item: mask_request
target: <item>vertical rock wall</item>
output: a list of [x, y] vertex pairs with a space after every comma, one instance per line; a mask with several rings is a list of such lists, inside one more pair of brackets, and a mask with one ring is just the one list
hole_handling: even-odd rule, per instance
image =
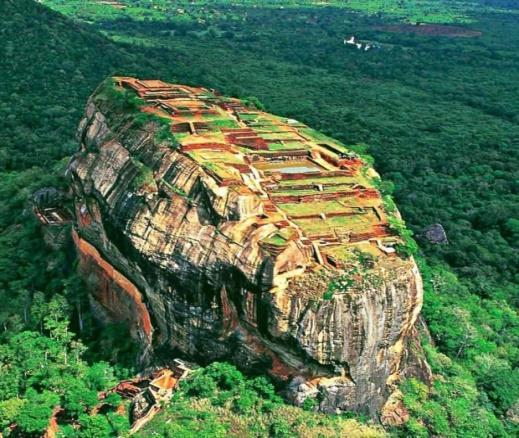
[[[267, 370], [288, 383], [287, 397], [299, 404], [307, 397], [317, 397], [322, 411], [331, 412], [351, 410], [364, 411], [376, 416], [400, 376], [409, 338], [422, 304], [422, 279], [413, 260], [389, 259], [381, 266], [374, 266], [366, 277], [347, 293], [334, 294], [330, 299], [322, 299], [326, 288], [335, 273], [316, 264], [312, 251], [300, 240], [294, 240], [280, 255], [272, 256], [258, 243], [269, 230], [268, 225], [257, 227], [263, 206], [254, 195], [238, 193], [220, 186], [188, 157], [155, 140], [153, 123], [137, 128], [125, 114], [110, 113], [110, 102], [99, 104], [92, 98], [79, 128], [81, 147], [70, 163], [69, 172], [76, 201], [77, 227], [74, 235], [81, 263], [80, 268], [106, 317], [130, 322], [134, 336], [141, 341], [148, 361], [157, 348], [178, 350], [196, 361], [231, 360], [243, 368]], [[136, 185], [143, 165], [152, 170], [153, 179]], [[290, 275], [280, 274], [290, 268]]]

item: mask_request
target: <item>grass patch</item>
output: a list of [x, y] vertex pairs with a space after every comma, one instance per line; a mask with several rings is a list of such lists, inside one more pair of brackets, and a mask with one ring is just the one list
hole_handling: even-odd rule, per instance
[[314, 184], [347, 184], [358, 183], [358, 177], [343, 176], [333, 177], [320, 177], [311, 175], [312, 176], [306, 179], [298, 180], [283, 180], [279, 182], [279, 186], [292, 186]]
[[370, 226], [375, 223], [367, 214], [360, 214], [360, 215], [340, 217], [332, 217], [325, 220], [319, 219], [295, 219], [294, 221], [305, 233], [312, 234], [317, 234], [331, 232], [337, 228], [345, 230], [343, 231], [362, 232], [367, 231]]
[[269, 141], [270, 140], [274, 140], [278, 139], [283, 140], [296, 140], [301, 137], [299, 137], [295, 134], [291, 132], [280, 132], [276, 133], [271, 133], [265, 134], [259, 133], [259, 136], [265, 140]]
[[297, 150], [303, 149], [307, 149], [308, 147], [305, 143], [293, 141], [286, 141], [282, 143], [268, 143], [269, 149], [271, 151]]
[[287, 241], [278, 233], [276, 233], [263, 240], [264, 243], [279, 246], [283, 246], [287, 244]]
[[257, 119], [259, 115], [258, 113], [238, 113], [238, 117], [239, 116], [241, 120], [246, 121], [253, 121]]
[[327, 213], [348, 212], [352, 210], [343, 205], [337, 201], [327, 201], [325, 202], [319, 202], [297, 203], [278, 204], [278, 208], [279, 207], [289, 215], [293, 216], [302, 215], [318, 214], [322, 213], [326, 214]]
[[217, 119], [210, 122], [211, 127], [218, 128], [216, 129], [226, 128], [228, 129], [233, 128], [237, 128], [239, 127], [238, 123], [234, 120], [230, 119]]
[[143, 186], [148, 185], [154, 185], [155, 183], [152, 169], [147, 166], [141, 162], [135, 159], [132, 159], [132, 163], [137, 167], [138, 172], [134, 179], [132, 180], [131, 184], [131, 188], [134, 192], [140, 190]]

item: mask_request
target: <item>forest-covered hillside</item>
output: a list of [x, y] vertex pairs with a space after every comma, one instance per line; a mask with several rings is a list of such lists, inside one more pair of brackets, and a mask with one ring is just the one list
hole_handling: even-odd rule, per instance
[[[519, 136], [517, 86], [519, 33], [516, 14], [481, 14], [477, 21], [460, 29], [484, 31], [482, 36], [472, 38], [464, 37], [418, 36], [411, 32], [388, 32], [380, 18], [349, 13], [343, 9], [327, 8], [278, 10], [206, 4], [187, 6], [179, 13], [175, 8], [151, 9], [149, 17], [130, 7], [113, 17], [102, 7], [85, 16], [83, 2], [67, 2], [66, 7], [47, 1], [75, 17], [96, 19], [94, 25], [113, 40], [159, 49], [161, 58], [173, 68], [175, 78], [184, 82], [199, 83], [239, 96], [256, 95], [274, 112], [293, 116], [346, 142], [367, 144], [385, 178], [396, 183], [396, 196], [409, 224], [418, 235], [427, 226], [439, 221], [446, 229], [450, 244], [445, 246], [431, 246], [422, 241], [425, 250], [448, 263], [484, 296], [500, 294], [505, 299], [517, 300], [515, 284], [519, 267], [517, 253], [516, 222], [519, 212], [517, 198], [518, 140]], [[369, 51], [358, 51], [342, 42], [352, 35], [379, 47]]]
[[[349, 144], [365, 144], [384, 178], [394, 182], [396, 198], [406, 220], [415, 231], [422, 253], [420, 258], [426, 291], [424, 314], [435, 344], [426, 346], [433, 370], [438, 376], [431, 390], [412, 380], [402, 387], [412, 420], [395, 434], [418, 436], [514, 436], [517, 432], [519, 381], [518, 371], [519, 209], [519, 36], [518, 15], [510, 11], [471, 10], [463, 28], [483, 32], [475, 38], [418, 35], [401, 28], [389, 29], [387, 18], [350, 12], [342, 8], [305, 6], [281, 9], [229, 5], [226, 1], [183, 5], [183, 11], [153, 9], [146, 18], [98, 6], [84, 13], [85, 2], [48, 0], [43, 2], [70, 15], [70, 20], [30, 0], [4, 0], [0, 2], [0, 78], [0, 180], [0, 322], [2, 326], [0, 364], [3, 372], [0, 384], [0, 428], [14, 421], [38, 429], [56, 402], [51, 393], [70, 401], [75, 397], [57, 380], [72, 379], [82, 382], [75, 395], [97, 390], [111, 383], [91, 378], [90, 367], [103, 370], [102, 375], [125, 375], [131, 367], [132, 347], [112, 334], [121, 332], [117, 326], [100, 334], [87, 314], [79, 338], [69, 336], [69, 329], [79, 333], [78, 313], [88, 307], [81, 282], [75, 277], [71, 252], [47, 250], [42, 242], [38, 222], [32, 217], [29, 200], [33, 191], [41, 186], [64, 184], [63, 168], [75, 145], [74, 133], [88, 95], [108, 75], [118, 73], [200, 84], [242, 97], [257, 96], [270, 111], [299, 119]], [[421, 235], [425, 227], [441, 222], [450, 243], [435, 246]], [[366, 52], [344, 44], [344, 38], [352, 35], [377, 47]], [[483, 4], [506, 9], [515, 6], [508, 1], [479, 1]], [[78, 366], [63, 366], [63, 354], [76, 354]], [[42, 354], [27, 363], [20, 345]], [[43, 361], [52, 361], [45, 376], [36, 371]], [[82, 400], [71, 409], [81, 414]], [[91, 365], [101, 360], [111, 361], [111, 365]]]

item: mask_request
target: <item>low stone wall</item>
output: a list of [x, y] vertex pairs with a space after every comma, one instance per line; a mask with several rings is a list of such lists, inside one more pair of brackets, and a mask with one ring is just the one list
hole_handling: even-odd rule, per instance
[[[325, 216], [327, 218], [336, 217], [340, 217], [355, 216], [362, 213], [354, 212], [332, 212], [330, 213], [326, 213]], [[289, 215], [290, 219], [318, 219], [322, 220], [322, 218], [320, 214], [311, 214], [303, 215], [305, 214], [301, 215]]]
[[331, 177], [348, 176], [354, 176], [354, 172], [347, 170], [337, 170], [333, 171], [321, 171], [302, 173], [280, 174], [280, 180], [301, 180], [318, 177], [319, 178]]
[[321, 201], [334, 200], [345, 197], [351, 197], [359, 195], [360, 190], [354, 190], [346, 192], [319, 193], [307, 195], [272, 195], [271, 198], [274, 202], [279, 203], [306, 203], [317, 202]]
[[226, 144], [222, 143], [215, 143], [210, 142], [206, 143], [196, 143], [184, 145], [181, 148], [181, 152], [187, 152], [197, 150], [204, 150], [223, 151], [231, 151], [230, 147]]
[[263, 158], [267, 161], [270, 159], [285, 158], [294, 158], [309, 157], [309, 152], [303, 148], [298, 150], [294, 150], [276, 151], [267, 152], [260, 154], [254, 154], [255, 156]]
[[350, 242], [358, 242], [366, 240], [383, 237], [390, 235], [390, 233], [386, 226], [382, 224], [374, 226], [372, 231], [364, 233], [350, 233]]
[[369, 199], [376, 199], [380, 197], [380, 196], [379, 192], [375, 189], [365, 189], [361, 191], [360, 190], [359, 197]]
[[236, 169], [241, 173], [251, 173], [251, 168], [247, 165], [243, 164], [229, 163], [227, 165]]

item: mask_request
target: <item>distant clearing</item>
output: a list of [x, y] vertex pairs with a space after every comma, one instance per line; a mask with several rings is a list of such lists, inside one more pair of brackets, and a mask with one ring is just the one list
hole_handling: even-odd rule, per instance
[[398, 25], [391, 25], [379, 27], [377, 29], [388, 32], [403, 33], [413, 33], [418, 35], [435, 36], [462, 37], [466, 37], [470, 38], [474, 37], [478, 37], [482, 35], [482, 31], [473, 30], [458, 26], [427, 24], [416, 25], [406, 24], [400, 24]]

